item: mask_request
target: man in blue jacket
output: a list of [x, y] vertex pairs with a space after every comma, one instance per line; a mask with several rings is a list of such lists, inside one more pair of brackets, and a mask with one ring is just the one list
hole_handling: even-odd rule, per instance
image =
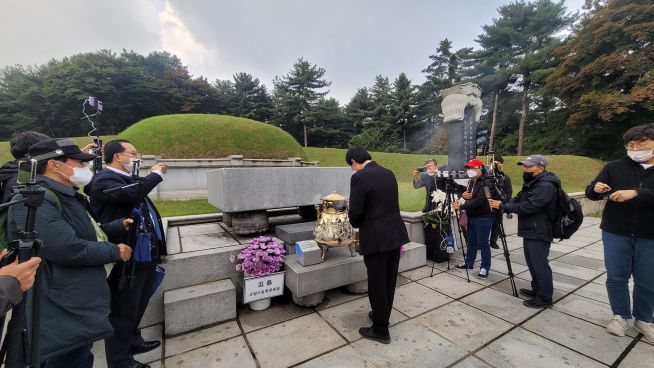
[[[30, 146], [28, 153], [30, 157], [37, 160], [37, 183], [46, 190], [44, 203], [36, 212], [35, 229], [43, 243], [40, 253], [42, 261], [39, 271], [41, 282], [40, 358], [45, 368], [93, 368], [92, 343], [112, 335], [112, 329], [108, 319], [110, 297], [106, 279], [105, 264], [130, 259], [132, 249], [126, 244], [117, 244], [107, 241], [107, 234], [115, 236], [124, 232], [129, 221], [120, 218], [109, 224], [99, 226], [88, 211], [86, 197], [78, 192], [78, 188], [87, 184], [93, 175], [86, 163], [96, 156], [85, 153], [70, 139], [47, 139]], [[24, 228], [27, 211], [25, 206], [14, 206], [9, 209], [7, 229], [11, 239], [17, 239]], [[14, 199], [20, 199], [21, 195], [17, 194]]]
[[355, 172], [351, 177], [349, 219], [352, 226], [359, 228], [360, 240], [359, 254], [363, 255], [368, 277], [368, 294], [372, 310], [368, 315], [373, 323], [372, 327], [360, 328], [359, 333], [365, 338], [386, 344], [390, 343], [389, 320], [392, 309], [400, 256], [400, 246], [409, 243], [407, 231], [400, 214], [397, 182], [393, 172], [377, 164], [363, 147], [356, 146], [347, 151], [346, 161]]
[[[92, 209], [98, 214], [98, 219], [102, 222], [109, 222], [119, 218], [129, 217], [135, 208], [143, 214], [143, 221], [136, 221], [140, 228], [138, 232], [151, 234], [151, 243], [146, 245], [150, 260], [145, 261], [136, 257], [128, 263], [120, 262], [114, 267], [108, 279], [112, 298], [110, 320], [115, 331], [114, 335], [105, 340], [105, 345], [108, 368], [146, 368], [150, 366], [134, 360], [133, 355], [153, 350], [160, 345], [161, 341], [144, 341], [140, 332], [139, 325], [151, 296], [150, 292], [156, 276], [156, 268], [161, 256], [166, 254], [165, 236], [160, 216], [148, 195], [163, 179], [164, 165], [160, 164], [153, 166], [150, 174], [142, 178], [133, 170], [135, 161], [140, 160], [140, 155], [134, 146], [127, 140], [113, 140], [104, 145], [104, 159], [107, 166], [97, 174], [85, 189], [89, 195]], [[109, 240], [126, 242], [125, 237]]]

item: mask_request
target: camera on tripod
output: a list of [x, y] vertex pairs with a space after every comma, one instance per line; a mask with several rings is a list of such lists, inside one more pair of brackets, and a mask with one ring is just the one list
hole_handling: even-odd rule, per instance
[[466, 172], [467, 171], [461, 170], [446, 170], [444, 171], [438, 171], [436, 172], [436, 176], [440, 178], [461, 179], [469, 179], [469, 177]]

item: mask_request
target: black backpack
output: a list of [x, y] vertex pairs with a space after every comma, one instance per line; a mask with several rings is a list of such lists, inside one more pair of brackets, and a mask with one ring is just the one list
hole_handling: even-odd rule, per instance
[[555, 217], [552, 222], [553, 232], [553, 238], [561, 240], [568, 239], [579, 229], [583, 221], [583, 212], [581, 203], [574, 198], [570, 198], [560, 185], [559, 183], [555, 184], [556, 192], [556, 208]]

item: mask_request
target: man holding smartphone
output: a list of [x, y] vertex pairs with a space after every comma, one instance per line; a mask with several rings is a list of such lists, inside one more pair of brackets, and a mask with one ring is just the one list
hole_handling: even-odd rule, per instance
[[414, 189], [418, 189], [422, 187], [426, 188], [426, 197], [423, 212], [427, 212], [433, 210], [433, 204], [431, 196], [432, 192], [438, 189], [445, 190], [445, 181], [437, 176], [438, 170], [438, 163], [433, 157], [425, 161], [423, 167], [415, 169], [413, 172], [413, 185]]

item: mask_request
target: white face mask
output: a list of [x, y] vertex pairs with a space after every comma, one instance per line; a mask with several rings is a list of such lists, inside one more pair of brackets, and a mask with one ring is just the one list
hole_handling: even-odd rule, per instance
[[89, 167], [85, 165], [84, 167], [71, 167], [63, 164], [73, 170], [73, 176], [68, 176], [61, 172], [60, 173], [68, 178], [71, 183], [77, 187], [81, 187], [87, 185], [92, 179], [93, 173]]
[[654, 150], [642, 150], [638, 151], [627, 151], [627, 154], [633, 161], [641, 163], [649, 161], [653, 156], [654, 158]]
[[125, 168], [125, 172], [131, 175], [132, 173], [133, 175], [134, 163], [136, 162], [140, 162], [140, 160], [135, 158], [129, 158], [129, 164], [125, 165], [124, 163], [123, 166]]
[[474, 178], [478, 175], [477, 170], [471, 169], [467, 169], [466, 172], [469, 178]]

